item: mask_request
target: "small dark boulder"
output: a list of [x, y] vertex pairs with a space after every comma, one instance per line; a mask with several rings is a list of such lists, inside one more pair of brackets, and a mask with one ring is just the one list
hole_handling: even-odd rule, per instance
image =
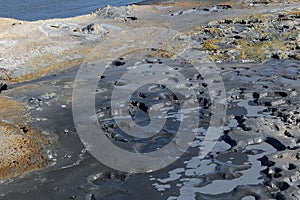
[[0, 94], [1, 92], [1, 91], [6, 90], [7, 90], [8, 86], [9, 78], [7, 71], [4, 69], [0, 69]]
[[94, 23], [90, 24], [83, 28], [82, 29], [81, 31], [85, 33], [98, 33], [100, 28], [98, 24], [97, 23]]

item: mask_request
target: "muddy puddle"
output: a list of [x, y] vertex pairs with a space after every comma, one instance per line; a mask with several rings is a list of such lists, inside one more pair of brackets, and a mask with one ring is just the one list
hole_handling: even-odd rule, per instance
[[[169, 199], [241, 199], [245, 200], [256, 199], [284, 199], [283, 197], [300, 198], [298, 191], [299, 181], [299, 136], [298, 132], [299, 114], [299, 60], [268, 60], [261, 64], [234, 63], [230, 64], [218, 64], [225, 86], [228, 104], [224, 131], [212, 151], [204, 158], [200, 159], [199, 150], [211, 118], [210, 96], [203, 78], [189, 65], [180, 60], [174, 60], [160, 55], [150, 56], [152, 49], [147, 52], [125, 55], [114, 61], [100, 79], [95, 94], [96, 115], [87, 120], [98, 120], [100, 127], [113, 144], [127, 151], [147, 153], [157, 150], [170, 143], [177, 133], [179, 125], [183, 118], [188, 119], [196, 112], [200, 114], [198, 126], [195, 132], [195, 139], [182, 157], [166, 168], [147, 174], [139, 174], [118, 172], [100, 163], [88, 152], [77, 134], [72, 115], [72, 91], [78, 66], [63, 73], [20, 84], [10, 85], [8, 90], [3, 91], [3, 95], [11, 97], [29, 106], [30, 125], [43, 134], [48, 135], [55, 139], [55, 144], [49, 152], [51, 164], [44, 169], [28, 173], [17, 179], [2, 181], [0, 191], [1, 199]], [[136, 88], [136, 83], [123, 74], [132, 67], [136, 68], [135, 73], [140, 74], [147, 78], [150, 74], [162, 81], [156, 84], [149, 84]], [[127, 134], [127, 131], [138, 132], [135, 127], [127, 124], [129, 118], [141, 127], [150, 124], [152, 120], [165, 122], [161, 130], [143, 130], [144, 137]], [[181, 99], [198, 98], [199, 107], [181, 112], [179, 104]], [[177, 93], [164, 86], [170, 84], [178, 86], [180, 92], [193, 88], [195, 96], [180, 97]], [[178, 72], [192, 84], [178, 85], [179, 81], [169, 76]], [[110, 103], [113, 89], [119, 89], [120, 93]], [[167, 66], [172, 66], [170, 73], [158, 70]], [[129, 99], [123, 98], [130, 90], [135, 90]]]

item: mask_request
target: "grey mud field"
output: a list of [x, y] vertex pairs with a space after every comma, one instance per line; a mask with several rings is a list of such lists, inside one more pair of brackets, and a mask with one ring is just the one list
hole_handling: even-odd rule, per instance
[[[145, 199], [216, 200], [235, 199], [250, 200], [260, 199], [293, 200], [300, 199], [300, 135], [299, 131], [300, 115], [300, 53], [300, 1], [232, 1], [212, 1], [164, 3], [152, 2], [122, 7], [107, 6], [88, 15], [71, 18], [29, 22], [10, 19], [1, 19], [0, 24], [0, 121], [0, 199], [98, 199]], [[77, 129], [80, 124], [74, 124], [72, 108], [74, 81], [82, 63], [102, 60], [116, 50], [112, 49], [102, 52], [101, 47], [113, 35], [142, 27], [153, 27], [178, 31], [178, 36], [160, 43], [165, 48], [144, 48], [141, 41], [134, 51], [126, 51], [107, 64], [107, 69], [100, 77], [94, 94], [96, 115], [86, 117], [86, 121], [96, 120], [108, 139], [116, 146], [130, 152], [150, 153], [164, 147], [176, 137], [182, 117], [192, 124], [197, 124], [194, 140], [180, 158], [170, 165], [157, 171], [139, 174], [117, 171], [103, 164], [93, 157], [81, 141]], [[185, 51], [187, 47], [180, 44], [197, 45], [192, 51], [214, 62], [223, 81], [226, 93], [226, 116], [223, 122], [222, 133], [209, 153], [200, 159], [202, 141], [213, 117], [223, 113], [212, 113], [209, 82], [194, 67], [192, 63], [167, 48]], [[134, 137], [122, 131], [114, 118], [111, 97], [114, 90], [126, 91], [126, 88], [134, 88], [135, 82], [123, 76], [129, 70], [141, 77], [140, 82], [149, 77], [154, 77], [158, 84], [147, 84], [134, 91], [128, 102], [120, 105], [137, 125], [145, 126], [152, 122], [148, 114], [153, 111], [153, 119], [165, 119], [166, 123], [157, 134], [147, 138]], [[198, 107], [180, 114], [180, 100], [197, 99]], [[167, 88], [168, 84], [183, 91], [194, 90], [194, 96], [183, 96]], [[135, 41], [142, 33], [137, 31], [136, 35], [122, 35], [122, 40]], [[188, 84], [183, 84], [171, 75], [182, 74]], [[189, 121], [193, 112], [199, 113], [198, 120]], [[126, 49], [126, 44], [114, 42], [114, 46]], [[145, 34], [142, 38], [146, 41], [154, 39]], [[93, 57], [95, 48], [102, 57]], [[173, 69], [166, 73], [166, 66]], [[125, 124], [128, 131], [133, 127]], [[82, 116], [86, 115], [86, 111], [82, 109]], [[120, 101], [127, 101], [120, 96]], [[83, 96], [81, 103], [85, 104]]]

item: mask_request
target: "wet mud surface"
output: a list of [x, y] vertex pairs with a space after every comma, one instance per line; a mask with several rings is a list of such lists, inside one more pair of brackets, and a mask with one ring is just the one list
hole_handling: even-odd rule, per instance
[[[132, 174], [117, 172], [101, 164], [88, 153], [81, 143], [73, 123], [71, 105], [71, 96], [73, 83], [78, 67], [67, 72], [22, 85], [13, 85], [4, 94], [30, 105], [31, 125], [46, 135], [56, 134], [56, 147], [52, 150], [51, 163], [46, 169], [27, 174], [17, 180], [4, 182], [1, 186], [1, 194], [4, 199], [34, 199], [42, 197], [48, 199], [145, 199], [145, 192], [150, 199], [207, 199], [280, 199], [298, 197], [299, 157], [298, 119], [299, 89], [299, 61], [293, 60], [285, 60], [281, 61], [273, 59], [260, 64], [218, 64], [225, 84], [228, 100], [227, 120], [225, 129], [217, 144], [208, 156], [202, 160], [198, 159], [200, 137], [194, 141], [187, 153], [183, 157], [167, 168], [148, 174]], [[133, 60], [120, 59], [112, 63], [110, 68], [107, 72], [110, 76], [104, 76], [99, 82], [98, 94], [96, 98], [97, 118], [110, 139], [122, 148], [132, 151], [152, 151], [168, 142], [176, 132], [176, 96], [162, 85], [158, 85], [142, 87], [133, 95], [129, 105], [131, 117], [141, 124], [148, 124], [147, 110], [150, 104], [158, 104], [161, 112], [166, 107], [173, 106], [174, 110], [164, 113], [171, 120], [158, 135], [146, 140], [137, 140], [123, 133], [109, 116], [111, 112], [107, 100], [102, 97], [114, 87], [120, 87], [131, 84], [123, 80], [119, 80], [123, 70], [137, 62]], [[204, 116], [209, 113], [209, 98], [203, 86], [198, 88], [203, 95], [196, 97], [202, 100], [201, 109]], [[148, 59], [146, 55], [142, 62], [153, 65], [154, 62], [169, 64], [170, 59], [161, 57]], [[205, 134], [205, 128], [209, 121], [209, 115], [201, 120], [199, 132]], [[194, 78], [195, 82], [201, 83], [201, 78], [188, 73], [186, 78]], [[183, 70], [183, 66], [177, 65], [178, 70]], [[164, 102], [159, 101], [161, 95]]]
[[[24, 81], [9, 81], [4, 72], [0, 82], [1, 96], [21, 103], [25, 108], [23, 114], [14, 109], [0, 108], [1, 115], [19, 125], [26, 120], [26, 126], [41, 135], [33, 140], [52, 144], [35, 154], [39, 157], [41, 152], [45, 153], [45, 159], [37, 168], [21, 171], [31, 171], [16, 178], [2, 179], [0, 187], [0, 199], [169, 199], [244, 199], [300, 199], [300, 173], [299, 101], [300, 83], [300, 63], [298, 58], [299, 46], [299, 14], [296, 10], [292, 13], [266, 15], [263, 20], [251, 22], [254, 18], [249, 16], [235, 21], [215, 21], [205, 24], [209, 19], [196, 20], [189, 24], [179, 24], [190, 17], [206, 16], [205, 12], [212, 13], [214, 8], [208, 11], [201, 9], [190, 8], [183, 11], [169, 11], [158, 17], [149, 14], [155, 22], [163, 16], [169, 23], [170, 28], [189, 28], [178, 41], [187, 40], [201, 46], [194, 51], [208, 53], [215, 62], [225, 85], [227, 106], [224, 128], [214, 147], [208, 155], [200, 159], [202, 142], [212, 119], [212, 103], [208, 84], [200, 73], [196, 71], [191, 62], [171, 53], [153, 48], [127, 53], [112, 61], [100, 77], [95, 93], [95, 105], [96, 115], [86, 117], [86, 121], [98, 121], [99, 128], [114, 145], [126, 151], [146, 153], [153, 152], [172, 142], [183, 119], [192, 119], [189, 123], [197, 126], [194, 133], [195, 139], [185, 153], [171, 165], [158, 171], [141, 174], [119, 172], [107, 167], [92, 156], [79, 138], [72, 112], [72, 97], [75, 77], [80, 66], [56, 69], [39, 79], [32, 75]], [[115, 20], [116, 24], [122, 24], [132, 28], [140, 25], [149, 19], [140, 19], [141, 14], [132, 8], [124, 7], [119, 10], [113, 7], [108, 9], [99, 9], [94, 15]], [[152, 120], [165, 122], [162, 129], [142, 130], [142, 136], [135, 134], [137, 125], [141, 127], [151, 124]], [[141, 76], [141, 82], [154, 76], [157, 83], [147, 84], [136, 89], [137, 82], [129, 77], [122, 76], [129, 71], [133, 72], [130, 76]], [[287, 27], [273, 34], [283, 34], [285, 29], [289, 31], [277, 45], [273, 45], [273, 35], [263, 34], [265, 30], [277, 31], [278, 26]], [[81, 36], [100, 38], [94, 31], [99, 28], [95, 23], [91, 32], [83, 28], [71, 33]], [[196, 99], [198, 107], [180, 112], [180, 102]], [[22, 125], [13, 127], [20, 135], [28, 132]], [[257, 55], [262, 43], [266, 55]], [[194, 90], [194, 95], [181, 95], [188, 90]], [[257, 29], [257, 37], [251, 37], [252, 28]], [[192, 117], [195, 112], [200, 115], [196, 121]], [[118, 31], [117, 26], [110, 26], [109, 30]], [[128, 100], [127, 92], [135, 89]], [[172, 85], [178, 92], [172, 90], [166, 85]], [[229, 9], [221, 7], [217, 11]], [[186, 82], [181, 82], [180, 74]], [[280, 44], [283, 49], [276, 49]], [[134, 123], [127, 123], [130, 118]], [[83, 116], [88, 112], [82, 110]], [[230, 41], [223, 39], [231, 37]], [[213, 38], [219, 40], [210, 42]], [[89, 43], [88, 47], [94, 46]], [[219, 17], [213, 16], [215, 20]]]

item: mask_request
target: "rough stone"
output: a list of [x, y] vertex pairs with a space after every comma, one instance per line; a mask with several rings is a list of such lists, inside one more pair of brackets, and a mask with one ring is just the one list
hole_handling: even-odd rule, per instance
[[48, 137], [35, 133], [31, 128], [26, 125], [21, 125], [22, 121], [26, 118], [24, 114], [26, 107], [23, 105], [12, 100], [2, 97], [0, 97], [1, 104], [0, 105], [0, 173], [0, 179], [12, 178], [20, 175], [26, 172], [42, 168], [42, 167], [46, 166], [49, 160], [48, 160], [46, 152], [45, 147], [50, 145], [51, 141]]
[[91, 24], [90, 24], [83, 28], [82, 31], [86, 33], [98, 33], [99, 31], [99, 25], [97, 23], [93, 23]]

